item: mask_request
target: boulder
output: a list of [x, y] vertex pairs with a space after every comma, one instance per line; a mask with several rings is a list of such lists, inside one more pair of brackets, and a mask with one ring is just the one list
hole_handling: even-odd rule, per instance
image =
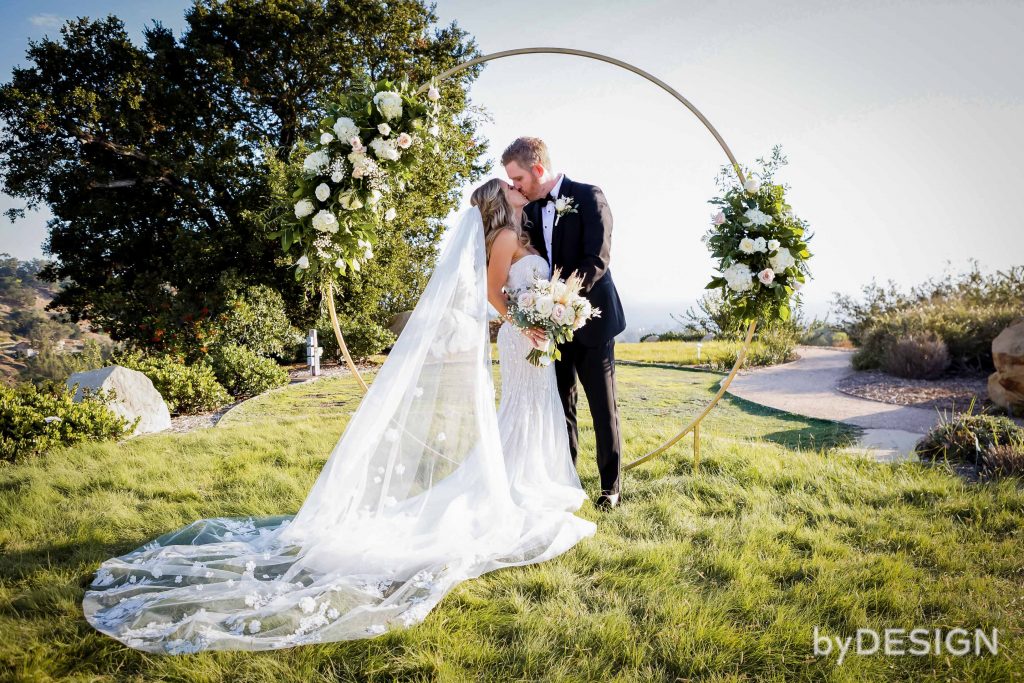
[[73, 400], [82, 401], [85, 387], [95, 390], [116, 391], [116, 397], [107, 403], [108, 407], [117, 414], [131, 421], [138, 417], [142, 417], [132, 435], [163, 431], [171, 426], [171, 418], [168, 406], [147, 376], [141, 372], [118, 365], [112, 365], [103, 368], [75, 373], [68, 378], [66, 385], [70, 388], [77, 384], [79, 385]]
[[988, 378], [988, 392], [990, 400], [1012, 412], [1024, 411], [1024, 317], [1015, 320], [994, 339], [992, 344], [993, 358], [996, 371]]

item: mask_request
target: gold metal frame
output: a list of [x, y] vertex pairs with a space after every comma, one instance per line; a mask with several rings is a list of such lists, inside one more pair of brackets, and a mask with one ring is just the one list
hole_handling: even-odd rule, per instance
[[[704, 125], [714, 137], [729, 159], [742, 185], [745, 181], [742, 171], [732, 152], [722, 137], [706, 117], [690, 102], [674, 89], [658, 78], [626, 62], [597, 53], [568, 48], [546, 47], [533, 47], [501, 51], [466, 61], [440, 74], [436, 80], [441, 81], [459, 72], [479, 64], [507, 57], [530, 54], [562, 54], [588, 58], [618, 66], [642, 77], [664, 90], [689, 109]], [[753, 321], [749, 324], [743, 346], [738, 353], [736, 361], [731, 371], [722, 382], [718, 392], [700, 414], [678, 433], [659, 447], [624, 466], [625, 471], [635, 467], [662, 453], [679, 441], [687, 434], [693, 432], [694, 469], [699, 468], [700, 446], [700, 423], [710, 412], [722, 397], [742, 365], [750, 346], [757, 322]], [[327, 300], [332, 326], [347, 365], [365, 394], [368, 388], [353, 361], [345, 344], [335, 310], [334, 289], [331, 285], [323, 294]], [[421, 94], [429, 88], [429, 83], [422, 85], [416, 93]]]

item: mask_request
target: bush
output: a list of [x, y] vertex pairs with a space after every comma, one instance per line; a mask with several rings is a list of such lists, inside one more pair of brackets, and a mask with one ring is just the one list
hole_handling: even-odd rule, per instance
[[228, 343], [244, 347], [261, 356], [284, 358], [297, 341], [302, 341], [303, 333], [291, 324], [286, 314], [284, 300], [279, 292], [265, 285], [241, 287], [236, 286], [227, 296], [225, 311], [220, 318], [222, 335], [221, 339]]
[[[346, 345], [353, 359], [362, 359], [380, 353], [394, 344], [396, 337], [391, 331], [373, 321], [357, 321], [338, 318]], [[316, 326], [318, 333], [318, 343], [323, 349], [323, 358], [332, 357], [340, 361], [342, 357], [328, 314], [322, 315]], [[301, 350], [302, 360], [305, 360], [305, 342], [303, 341]]]
[[885, 372], [898, 377], [913, 379], [937, 379], [950, 367], [951, 359], [946, 345], [942, 339], [934, 335], [913, 335], [898, 340], [885, 350], [881, 365]]
[[148, 355], [136, 350], [122, 352], [112, 357], [110, 363], [119, 365], [140, 371], [150, 379], [167, 404], [171, 414], [193, 414], [214, 410], [231, 402], [231, 397], [219, 382], [212, 368], [205, 362], [186, 364], [182, 358], [168, 355]]
[[1024, 443], [1007, 443], [1009, 444], [992, 445], [985, 449], [980, 458], [979, 471], [980, 478], [993, 479], [1009, 476], [1024, 477]]
[[[56, 382], [47, 382], [40, 389], [30, 383], [23, 383], [13, 388], [0, 384], [0, 461], [13, 462], [21, 458], [41, 453], [55, 446], [72, 444], [88, 440], [116, 439], [132, 433], [141, 418], [136, 418], [130, 422], [109, 409], [105, 403], [116, 397], [116, 392], [109, 390], [94, 391], [85, 387], [82, 399], [76, 403], [73, 398], [77, 390]], [[61, 419], [47, 421], [52, 415]]]
[[212, 368], [220, 384], [233, 396], [237, 398], [251, 397], [288, 383], [289, 379], [288, 372], [275, 361], [238, 344], [228, 344], [216, 349], [211, 355]]
[[840, 316], [841, 323], [853, 342], [861, 347], [852, 359], [855, 369], [882, 368], [888, 350], [900, 339], [915, 334], [933, 334], [944, 339], [954, 368], [962, 370], [994, 370], [991, 348], [992, 340], [1024, 309], [1024, 265], [990, 275], [981, 274], [976, 262], [971, 272], [956, 276], [948, 275], [942, 280], [932, 280], [912, 289], [909, 294], [901, 293], [891, 281], [886, 289], [873, 283], [862, 290], [865, 301], [858, 301], [848, 296], [836, 295], [834, 305]]
[[983, 414], [974, 414], [970, 409], [964, 413], [956, 414], [951, 418], [945, 417], [927, 434], [916, 443], [915, 450], [921, 457], [931, 459], [945, 459], [969, 462], [977, 465], [986, 448], [1003, 444], [1017, 444], [1024, 443], [1024, 430], [1006, 417]]

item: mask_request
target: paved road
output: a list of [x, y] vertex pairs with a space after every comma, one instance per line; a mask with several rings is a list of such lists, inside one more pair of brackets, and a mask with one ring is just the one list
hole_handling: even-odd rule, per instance
[[853, 351], [818, 347], [802, 346], [797, 349], [800, 359], [794, 362], [776, 366], [746, 370], [738, 374], [730, 386], [729, 393], [752, 402], [801, 415], [837, 421], [861, 427], [866, 430], [857, 450], [867, 451], [878, 460], [891, 461], [917, 458], [913, 453], [913, 444], [939, 420], [939, 414], [933, 410], [887, 404], [851, 396], [840, 392], [835, 388], [839, 380], [855, 372], [850, 363]]

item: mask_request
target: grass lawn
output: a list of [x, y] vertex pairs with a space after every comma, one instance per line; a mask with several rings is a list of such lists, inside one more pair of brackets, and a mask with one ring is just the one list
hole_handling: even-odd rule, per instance
[[[79, 445], [0, 471], [0, 680], [176, 681], [609, 680], [821, 680], [1010, 681], [1024, 675], [1024, 547], [1024, 492], [1014, 480], [971, 486], [944, 470], [911, 463], [884, 466], [836, 450], [855, 436], [850, 429], [725, 399], [704, 425], [701, 470], [693, 473], [689, 437], [662, 457], [625, 474], [623, 507], [601, 515], [587, 503], [578, 514], [598, 522], [598, 533], [555, 560], [539, 565], [501, 570], [461, 584], [419, 625], [371, 639], [256, 653], [224, 652], [172, 657], [139, 653], [93, 630], [81, 615], [81, 597], [98, 564], [201, 517], [295, 513], [359, 401], [352, 380], [325, 377], [318, 382], [288, 387], [240, 405], [215, 428], [182, 435], [159, 434], [113, 443]], [[659, 444], [711, 397], [720, 374], [656, 367], [620, 366], [617, 371], [626, 451], [632, 459]], [[854, 637], [858, 628], [999, 629], [999, 655], [879, 656], [815, 657], [811, 646], [815, 625], [827, 636]], [[593, 435], [583, 401], [580, 469], [585, 488], [594, 493]]]
[[[741, 341], [712, 341], [702, 343], [700, 359], [697, 355], [697, 342], [669, 341], [639, 343], [616, 343], [615, 352], [617, 360], [687, 366], [700, 365], [720, 366], [724, 364], [730, 366], [735, 362], [735, 355], [743, 345]], [[751, 356], [762, 347], [762, 343], [754, 341], [751, 345]]]

